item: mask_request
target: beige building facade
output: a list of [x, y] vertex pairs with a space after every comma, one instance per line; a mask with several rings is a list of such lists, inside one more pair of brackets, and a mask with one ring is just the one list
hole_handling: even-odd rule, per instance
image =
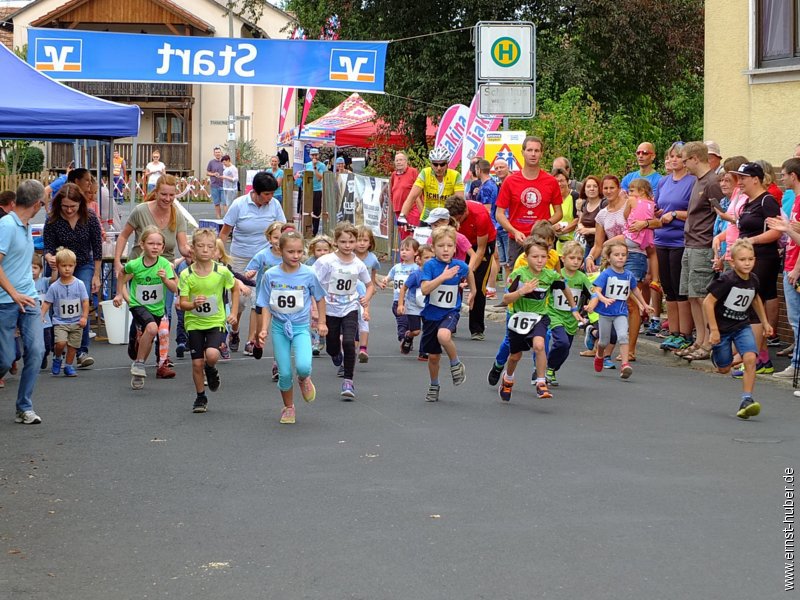
[[[153, 149], [158, 148], [169, 171], [184, 175], [193, 174], [202, 178], [214, 145], [227, 146], [227, 124], [212, 124], [212, 121], [227, 121], [229, 112], [229, 86], [125, 82], [125, 65], [137, 58], [120, 54], [120, 82], [75, 82], [68, 84], [90, 94], [117, 101], [138, 104], [142, 110], [140, 134], [137, 140], [136, 168], [141, 171], [149, 160]], [[229, 37], [229, 20], [223, 0], [70, 0], [35, 0], [12, 14], [14, 47], [21, 48], [27, 43], [28, 27], [46, 27], [159, 35], [176, 35]], [[234, 111], [237, 118], [236, 133], [239, 140], [255, 140], [257, 147], [267, 155], [275, 153], [282, 89], [275, 87], [234, 85]], [[287, 38], [292, 16], [265, 1], [263, 13], [257, 24], [233, 15], [233, 38], [264, 37], [278, 39]], [[52, 145], [51, 168], [63, 168], [71, 157], [72, 149], [68, 144]], [[115, 146], [130, 165], [132, 148], [131, 139], [120, 139]], [[294, 111], [290, 111], [285, 127], [294, 127]]]
[[800, 36], [798, 32], [798, 3], [793, 0], [705, 0], [705, 53], [704, 128], [705, 138], [718, 141], [724, 156], [743, 155], [752, 160], [764, 159], [777, 166], [793, 154], [800, 141], [800, 128], [795, 124], [794, 114], [800, 103]]

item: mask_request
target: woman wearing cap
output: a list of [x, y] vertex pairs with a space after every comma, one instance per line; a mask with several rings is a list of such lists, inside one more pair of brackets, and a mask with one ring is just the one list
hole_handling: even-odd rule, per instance
[[[778, 310], [777, 283], [780, 267], [778, 240], [782, 236], [780, 231], [768, 229], [766, 220], [771, 217], [777, 217], [781, 211], [780, 204], [768, 191], [764, 183], [765, 175], [761, 166], [754, 162], [749, 162], [741, 165], [736, 172], [743, 192], [749, 199], [742, 209], [738, 219], [739, 238], [748, 238], [753, 245], [756, 259], [753, 272], [759, 279], [759, 294], [764, 303], [769, 323], [777, 322]], [[770, 373], [774, 372], [762, 333], [762, 326], [754, 323], [753, 330], [759, 350], [757, 369], [757, 373]]]

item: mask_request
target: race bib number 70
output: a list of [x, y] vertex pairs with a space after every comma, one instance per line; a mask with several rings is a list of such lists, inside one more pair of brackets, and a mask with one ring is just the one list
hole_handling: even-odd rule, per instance
[[456, 306], [458, 297], [458, 285], [440, 285], [431, 292], [429, 296], [429, 302], [433, 305], [442, 308], [453, 308]]

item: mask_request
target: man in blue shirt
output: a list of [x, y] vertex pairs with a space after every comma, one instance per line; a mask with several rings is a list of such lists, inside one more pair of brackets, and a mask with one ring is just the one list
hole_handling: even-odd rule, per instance
[[32, 275], [32, 260], [34, 248], [29, 221], [38, 212], [45, 197], [44, 186], [36, 180], [22, 181], [16, 192], [16, 199], [8, 216], [0, 220], [0, 301], [0, 379], [9, 371], [16, 356], [15, 333], [19, 328], [23, 349], [24, 366], [21, 373], [17, 397], [15, 422], [25, 424], [41, 424], [41, 418], [33, 411], [32, 396], [44, 353], [44, 344], [40, 304]]
[[653, 190], [656, 190], [661, 176], [654, 168], [653, 164], [655, 160], [655, 149], [652, 143], [648, 142], [643, 142], [637, 147], [636, 154], [636, 159], [640, 169], [629, 173], [624, 177], [621, 183], [621, 188], [627, 192], [630, 184], [633, 180], [641, 178], [646, 179], [650, 182]]
[[[310, 161], [305, 164], [305, 171], [309, 172], [313, 172], [313, 190], [312, 213], [312, 235], [317, 236], [320, 225], [322, 206], [323, 175], [327, 170], [326, 166], [319, 159], [319, 151], [316, 147], [309, 150]], [[303, 174], [301, 171], [297, 176], [298, 184], [302, 181]]]

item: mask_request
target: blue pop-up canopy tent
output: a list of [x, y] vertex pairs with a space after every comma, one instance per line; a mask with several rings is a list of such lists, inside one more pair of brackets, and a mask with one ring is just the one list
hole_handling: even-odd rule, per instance
[[53, 80], [37, 71], [4, 46], [0, 44], [0, 71], [7, 86], [7, 92], [0, 95], [0, 139], [84, 139], [105, 140], [138, 135], [140, 118], [139, 106], [120, 104], [90, 96]]

